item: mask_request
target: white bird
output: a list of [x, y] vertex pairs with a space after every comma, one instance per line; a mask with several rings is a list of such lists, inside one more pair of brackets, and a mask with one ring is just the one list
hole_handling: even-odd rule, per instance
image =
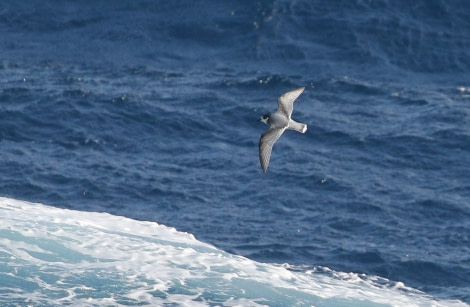
[[275, 113], [269, 114], [265, 114], [259, 119], [270, 127], [269, 129], [262, 134], [259, 143], [259, 155], [261, 166], [265, 173], [267, 170], [273, 146], [286, 129], [295, 130], [302, 133], [305, 133], [307, 129], [307, 125], [302, 123], [297, 122], [291, 119], [291, 115], [293, 110], [293, 103], [301, 94], [306, 87], [302, 87], [283, 94], [278, 100], [278, 109]]

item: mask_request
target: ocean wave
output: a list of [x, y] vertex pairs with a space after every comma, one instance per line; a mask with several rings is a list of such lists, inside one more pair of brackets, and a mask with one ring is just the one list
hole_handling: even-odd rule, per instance
[[195, 239], [193, 235], [151, 222], [142, 222], [103, 213], [82, 212], [55, 208], [6, 198], [0, 198], [0, 208], [2, 215], [0, 250], [0, 272], [2, 279], [0, 301], [4, 304], [32, 304], [40, 306], [56, 306], [66, 304], [87, 306], [111, 304], [121, 306], [148, 304], [155, 305], [166, 304], [210, 306], [214, 305], [273, 306], [327, 306], [333, 304], [337, 306], [428, 306], [466, 306], [459, 301], [437, 301], [415, 290], [381, 279], [379, 283], [371, 277], [332, 271], [326, 268], [300, 271], [288, 267], [255, 262], [243, 257], [232, 255]]

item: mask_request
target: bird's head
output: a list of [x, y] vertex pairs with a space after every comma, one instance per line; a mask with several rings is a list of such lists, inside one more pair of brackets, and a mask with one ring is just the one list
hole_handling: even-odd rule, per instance
[[259, 120], [260, 121], [266, 124], [268, 124], [267, 122], [270, 116], [270, 114], [268, 113], [263, 115], [262, 115]]

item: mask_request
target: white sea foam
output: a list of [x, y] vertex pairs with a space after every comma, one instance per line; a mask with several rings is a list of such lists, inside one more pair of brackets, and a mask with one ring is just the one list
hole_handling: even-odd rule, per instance
[[113, 306], [174, 304], [180, 306], [388, 306], [468, 306], [458, 301], [438, 301], [400, 284], [391, 285], [355, 274], [333, 272], [326, 274], [327, 268], [300, 272], [291, 270], [288, 265], [277, 265], [258, 263], [240, 256], [232, 255], [199, 241], [192, 235], [156, 223], [139, 221], [103, 213], [82, 212], [62, 209], [0, 197], [0, 215], [2, 219], [0, 230], [0, 305], [61, 306], [65, 304], [85, 306]]

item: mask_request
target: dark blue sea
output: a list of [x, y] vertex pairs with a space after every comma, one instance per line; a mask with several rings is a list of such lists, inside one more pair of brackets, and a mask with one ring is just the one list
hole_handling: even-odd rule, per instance
[[[0, 299], [2, 306], [389, 306], [470, 306], [470, 2], [462, 0], [202, 1], [4, 1], [0, 5]], [[267, 127], [258, 120], [262, 114], [275, 111], [279, 95], [302, 86], [307, 87], [295, 104], [292, 118], [309, 126], [305, 134], [287, 130], [274, 147], [268, 171], [263, 174], [258, 157], [258, 139]]]

